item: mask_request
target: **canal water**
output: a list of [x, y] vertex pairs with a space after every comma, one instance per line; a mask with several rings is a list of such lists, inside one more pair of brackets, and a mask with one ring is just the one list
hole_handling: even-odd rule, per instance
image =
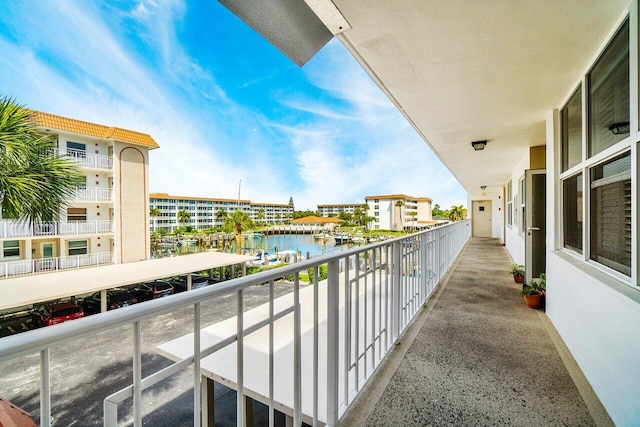
[[331, 239], [326, 240], [322, 239], [315, 239], [313, 235], [284, 234], [284, 235], [245, 237], [243, 239], [243, 250], [256, 252], [264, 249], [268, 254], [273, 254], [284, 251], [294, 251], [301, 254], [302, 257], [306, 257], [308, 252], [311, 257], [324, 255], [333, 253], [353, 247], [353, 244], [345, 245], [335, 245], [335, 241]]

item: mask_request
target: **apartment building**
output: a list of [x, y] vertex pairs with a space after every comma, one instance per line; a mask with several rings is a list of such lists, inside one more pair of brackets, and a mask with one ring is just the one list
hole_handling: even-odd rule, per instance
[[[160, 229], [170, 232], [181, 226], [190, 226], [196, 229], [205, 229], [222, 225], [225, 217], [220, 213], [230, 214], [237, 210], [241, 210], [249, 214], [253, 221], [271, 224], [279, 223], [292, 218], [294, 209], [293, 204], [255, 203], [248, 200], [194, 197], [188, 196], [173, 196], [166, 193], [152, 193], [149, 197], [150, 208], [158, 208], [158, 215], [150, 218], [150, 227], [152, 231]], [[189, 216], [188, 220], [181, 222], [177, 212], [188, 211]]]
[[374, 218], [372, 225], [372, 229], [395, 230], [422, 228], [433, 226], [436, 222], [432, 220], [432, 199], [427, 197], [414, 197], [401, 194], [394, 194], [391, 195], [366, 196], [365, 200], [368, 206], [368, 214]]
[[360, 203], [356, 204], [329, 204], [317, 205], [317, 209], [319, 216], [324, 217], [328, 217], [332, 216], [336, 217], [342, 212], [353, 214], [356, 209], [364, 209], [365, 204]]
[[0, 277], [11, 276], [115, 263], [123, 263], [148, 259], [150, 254], [148, 230], [148, 184], [149, 150], [159, 147], [149, 134], [92, 123], [35, 111], [34, 117], [35, 125], [45, 133], [52, 135], [54, 140], [50, 154], [66, 157], [79, 167], [84, 177], [84, 183], [74, 191], [74, 195], [62, 209], [57, 220], [28, 224], [0, 217]]

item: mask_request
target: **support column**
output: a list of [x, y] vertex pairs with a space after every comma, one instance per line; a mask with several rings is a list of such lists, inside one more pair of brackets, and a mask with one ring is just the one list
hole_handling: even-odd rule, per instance
[[254, 420], [253, 413], [253, 399], [245, 395], [245, 420], [246, 426], [252, 426], [254, 425], [253, 418]]
[[100, 301], [101, 307], [100, 312], [106, 312], [107, 310], [107, 291], [108, 290], [104, 289], [100, 291]]
[[215, 381], [205, 376], [202, 376], [201, 384], [202, 392], [202, 427], [215, 427], [215, 395], [214, 393]]

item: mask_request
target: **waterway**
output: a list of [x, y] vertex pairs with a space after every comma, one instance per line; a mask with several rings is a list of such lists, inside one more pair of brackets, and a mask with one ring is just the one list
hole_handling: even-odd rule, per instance
[[280, 235], [248, 237], [243, 237], [243, 251], [249, 251], [256, 252], [260, 250], [265, 250], [268, 254], [273, 254], [284, 251], [294, 251], [306, 259], [307, 253], [312, 257], [324, 255], [339, 252], [353, 247], [353, 244], [345, 245], [336, 245], [334, 240], [330, 239], [315, 239], [313, 235], [284, 234]]

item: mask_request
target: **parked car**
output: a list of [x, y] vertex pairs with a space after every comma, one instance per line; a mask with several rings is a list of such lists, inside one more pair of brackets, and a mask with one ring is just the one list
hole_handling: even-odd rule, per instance
[[170, 295], [174, 293], [174, 287], [169, 282], [161, 280], [156, 280], [151, 282], [147, 282], [135, 285], [128, 288], [131, 293], [136, 297], [139, 302], [145, 301]]
[[[131, 305], [138, 302], [137, 298], [128, 290], [123, 288], [115, 288], [107, 290], [107, 310], [110, 310]], [[101, 303], [100, 292], [97, 292], [92, 295], [84, 299], [81, 304], [86, 316], [89, 315], [99, 313], [101, 309]]]
[[[170, 282], [174, 288], [174, 293], [183, 292], [187, 290], [187, 275], [182, 275], [174, 277], [170, 281]], [[192, 289], [203, 287], [211, 284], [210, 280], [205, 276], [193, 274], [192, 277]]]
[[19, 312], [7, 314], [0, 316], [0, 338], [38, 328], [41, 326], [39, 316], [34, 312], [30, 310], [24, 310]]
[[85, 314], [83, 310], [79, 305], [72, 301], [64, 301], [58, 302], [46, 303], [35, 310], [35, 312], [39, 318], [41, 326], [48, 326], [83, 317]]

